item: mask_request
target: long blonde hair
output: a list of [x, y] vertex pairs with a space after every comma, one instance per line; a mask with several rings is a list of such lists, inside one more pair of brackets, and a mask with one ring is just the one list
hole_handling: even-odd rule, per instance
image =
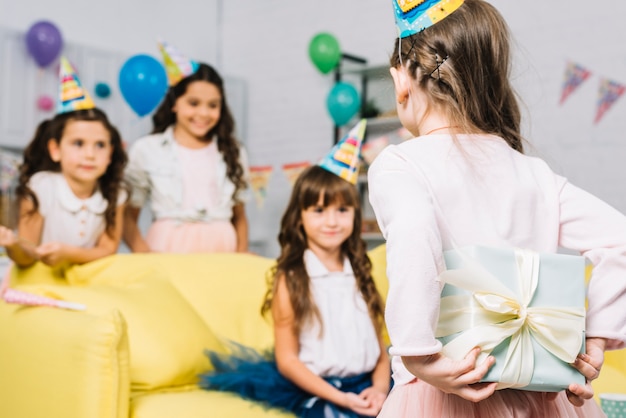
[[378, 325], [382, 323], [383, 311], [383, 303], [371, 275], [371, 262], [367, 254], [366, 245], [361, 236], [362, 215], [359, 196], [355, 186], [324, 169], [318, 166], [311, 166], [300, 175], [294, 186], [290, 200], [282, 218], [280, 232], [278, 237], [281, 249], [275, 268], [268, 273], [268, 288], [261, 311], [264, 316], [271, 308], [276, 290], [277, 278], [284, 276], [295, 318], [294, 323], [294, 331], [298, 334], [307, 321], [320, 318], [310, 290], [310, 278], [306, 271], [303, 256], [308, 246], [302, 223], [302, 210], [318, 204], [321, 195], [324, 206], [336, 203], [355, 208], [354, 228], [351, 235], [342, 245], [341, 250], [350, 262], [356, 279], [358, 289], [362, 294], [374, 323]]
[[395, 42], [395, 49], [390, 60], [391, 67], [405, 66], [422, 91], [428, 94], [430, 105], [443, 110], [453, 125], [461, 127], [465, 133], [487, 133], [502, 137], [515, 150], [523, 153], [523, 141], [520, 130], [521, 116], [516, 95], [509, 80], [510, 70], [510, 38], [508, 26], [499, 12], [490, 4], [482, 0], [465, 0], [463, 5], [443, 20], [420, 32]]

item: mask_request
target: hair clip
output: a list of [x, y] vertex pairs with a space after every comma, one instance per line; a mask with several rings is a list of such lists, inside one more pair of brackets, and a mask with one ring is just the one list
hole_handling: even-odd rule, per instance
[[435, 53], [437, 65], [435, 69], [430, 73], [430, 77], [435, 78], [433, 75], [434, 72], [437, 71], [437, 80], [441, 81], [440, 68], [446, 61], [449, 57], [448, 54], [440, 63], [439, 59], [439, 55]]

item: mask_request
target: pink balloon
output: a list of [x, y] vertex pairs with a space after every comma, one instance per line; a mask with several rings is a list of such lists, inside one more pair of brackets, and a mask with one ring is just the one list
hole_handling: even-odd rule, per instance
[[37, 102], [37, 106], [39, 110], [46, 111], [50, 111], [53, 109], [54, 105], [54, 101], [50, 96], [46, 95], [43, 95], [38, 98]]

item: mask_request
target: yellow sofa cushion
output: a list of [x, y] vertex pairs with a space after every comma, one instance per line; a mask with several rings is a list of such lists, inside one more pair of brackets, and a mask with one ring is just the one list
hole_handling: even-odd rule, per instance
[[172, 418], [176, 417], [193, 418], [296, 418], [293, 414], [274, 408], [268, 408], [259, 403], [245, 400], [235, 394], [215, 391], [205, 391], [197, 389], [188, 391], [156, 393], [148, 393], [132, 398], [130, 418]]
[[141, 279], [143, 272], [150, 270], [156, 271], [168, 279], [194, 310], [220, 339], [233, 340], [256, 349], [263, 350], [273, 346], [273, 332], [270, 318], [261, 318], [260, 309], [266, 289], [266, 275], [275, 260], [250, 254], [233, 253], [213, 254], [119, 254], [80, 266], [73, 267], [66, 272], [67, 281], [72, 285], [120, 282], [132, 282]]
[[[27, 307], [0, 302], [0, 346], [3, 350], [0, 359], [0, 417], [37, 417], [56, 418], [79, 417], [104, 417], [119, 418], [128, 416], [130, 390], [128, 371], [129, 353], [125, 321], [117, 310], [104, 310], [98, 313], [86, 313], [46, 307]], [[33, 287], [27, 286], [24, 290], [35, 291]]]
[[194, 311], [169, 281], [164, 279], [161, 272], [148, 268], [140, 275], [136, 270], [125, 277], [120, 276], [119, 280], [105, 280], [97, 275], [92, 275], [89, 281], [84, 277], [83, 283], [91, 282], [89, 286], [42, 286], [42, 290], [57, 297], [87, 305], [87, 313], [98, 313], [112, 309], [118, 309], [127, 322], [130, 351], [130, 369], [131, 389], [136, 390], [149, 390], [197, 383], [199, 374], [210, 369], [211, 365], [204, 353], [205, 349], [224, 351], [223, 345], [204, 322]]

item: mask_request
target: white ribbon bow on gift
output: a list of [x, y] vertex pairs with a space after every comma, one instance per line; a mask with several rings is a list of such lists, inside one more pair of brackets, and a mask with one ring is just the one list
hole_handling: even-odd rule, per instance
[[572, 363], [580, 351], [585, 323], [585, 311], [583, 307], [542, 307], [528, 306], [537, 288], [539, 264], [539, 254], [529, 250], [515, 249], [521, 298], [517, 296], [475, 260], [459, 251], [465, 265], [458, 269], [448, 270], [439, 275], [440, 281], [471, 292], [471, 294], [446, 296], [441, 299], [440, 314], [437, 337], [461, 333], [443, 347], [443, 353], [451, 359], [462, 360], [473, 347], [481, 347], [480, 363], [497, 346], [507, 338], [511, 337], [498, 389], [523, 387], [530, 384], [534, 368], [534, 357], [531, 336], [548, 351], [564, 362]]

